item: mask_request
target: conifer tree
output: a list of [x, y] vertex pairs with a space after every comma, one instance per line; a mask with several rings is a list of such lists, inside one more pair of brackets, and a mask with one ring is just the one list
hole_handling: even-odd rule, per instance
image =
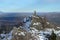
[[55, 33], [54, 32], [53, 30], [52, 33], [50, 37], [50, 40], [56, 40], [56, 36], [57, 37]]

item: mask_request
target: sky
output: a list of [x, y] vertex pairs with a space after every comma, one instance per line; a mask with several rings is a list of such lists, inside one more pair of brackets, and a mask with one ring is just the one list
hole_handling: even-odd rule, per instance
[[33, 12], [35, 10], [38, 12], [60, 12], [60, 0], [0, 0], [0, 11], [7, 12]]

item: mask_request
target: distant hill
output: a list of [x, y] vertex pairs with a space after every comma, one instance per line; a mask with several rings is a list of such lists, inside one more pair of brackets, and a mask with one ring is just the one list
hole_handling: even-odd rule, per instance
[[[0, 21], [3, 20], [8, 20], [12, 21], [17, 19], [17, 17], [19, 21], [20, 19], [20, 21], [26, 16], [30, 16], [34, 13], [30, 12], [24, 12], [26, 13], [22, 12], [18, 13], [20, 12], [11, 13], [13, 12], [8, 13], [0, 12]], [[60, 25], [60, 12], [44, 12], [46, 13], [42, 12], [38, 12], [37, 15], [43, 16], [47, 18], [47, 19], [53, 23], [58, 24]]]
[[15, 17], [26, 16], [32, 15], [32, 13], [27, 13], [29, 12], [26, 13], [22, 12], [18, 13], [19, 12], [15, 13], [0, 13], [0, 17]]
[[46, 13], [40, 16], [43, 16], [47, 18], [48, 20], [49, 21], [55, 24], [60, 25], [60, 13], [58, 12], [54, 13], [56, 12], [51, 12], [53, 13]]

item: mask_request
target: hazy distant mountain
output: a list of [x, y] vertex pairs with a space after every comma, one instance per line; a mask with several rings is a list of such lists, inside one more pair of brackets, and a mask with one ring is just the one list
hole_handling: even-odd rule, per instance
[[[8, 13], [0, 12], [0, 21], [3, 20], [11, 20], [9, 21], [16, 20], [18, 17], [18, 21], [19, 20], [23, 19], [23, 17], [32, 15], [34, 13], [30, 12], [26, 12], [25, 13], [23, 12], [22, 12], [18, 13], [20, 12], [12, 13], [13, 12]], [[50, 21], [57, 24], [60, 24], [60, 12], [48, 12], [42, 13], [44, 12], [39, 13], [38, 11], [37, 15], [44, 16]]]
[[55, 24], [56, 24], [60, 25], [60, 13], [58, 11], [57, 13], [53, 12], [54, 13], [47, 13], [43, 15], [51, 22]]
[[0, 17], [15, 17], [26, 16], [32, 15], [32, 13], [26, 13], [22, 12], [18, 13], [19, 12], [15, 13], [2, 13], [1, 12]]

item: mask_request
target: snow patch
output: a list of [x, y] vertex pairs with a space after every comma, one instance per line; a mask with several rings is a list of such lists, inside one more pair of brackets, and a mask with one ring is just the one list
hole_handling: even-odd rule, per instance
[[39, 22], [35, 22], [37, 23], [33, 23], [33, 25], [38, 25], [42, 23]]

